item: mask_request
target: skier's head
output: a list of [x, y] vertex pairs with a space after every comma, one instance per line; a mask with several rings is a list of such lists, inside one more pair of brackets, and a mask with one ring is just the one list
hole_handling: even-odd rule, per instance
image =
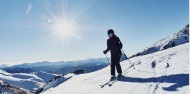
[[114, 33], [113, 29], [109, 29], [108, 32], [108, 36], [111, 38], [114, 34]]

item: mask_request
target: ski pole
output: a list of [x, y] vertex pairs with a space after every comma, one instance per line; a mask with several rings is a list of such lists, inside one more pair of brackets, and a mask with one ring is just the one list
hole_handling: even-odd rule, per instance
[[133, 66], [131, 62], [128, 58], [128, 60], [135, 70], [134, 64]]
[[[134, 70], [135, 68], [131, 62], [128, 58], [129, 63], [130, 61], [131, 66], [133, 66]], [[124, 53], [123, 49], [121, 49], [125, 56], [127, 57], [128, 56]]]
[[108, 58], [106, 54], [105, 55], [110, 66], [111, 63], [110, 63]]

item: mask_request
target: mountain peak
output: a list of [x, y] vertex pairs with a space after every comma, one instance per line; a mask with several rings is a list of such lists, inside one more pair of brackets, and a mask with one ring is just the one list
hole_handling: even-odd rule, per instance
[[176, 33], [163, 39], [162, 39], [159, 41], [155, 43], [154, 44], [149, 46], [145, 49], [144, 50], [144, 51], [138, 53], [130, 57], [132, 57], [139, 56], [153, 53], [159, 51], [167, 49], [173, 47], [189, 42], [189, 24], [187, 24], [183, 29]]

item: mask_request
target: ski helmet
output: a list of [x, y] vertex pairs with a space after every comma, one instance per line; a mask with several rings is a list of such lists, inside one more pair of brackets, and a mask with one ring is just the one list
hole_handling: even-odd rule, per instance
[[109, 34], [113, 33], [114, 35], [114, 33], [113, 29], [109, 29], [108, 31], [108, 35]]

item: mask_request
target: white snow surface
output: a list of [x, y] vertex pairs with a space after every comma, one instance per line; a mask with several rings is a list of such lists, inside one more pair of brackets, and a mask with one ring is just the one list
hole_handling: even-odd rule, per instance
[[0, 80], [0, 94], [33, 94], [33, 93], [27, 90], [15, 87], [7, 83]]
[[46, 83], [50, 80], [51, 80], [56, 76], [57, 76], [56, 74], [52, 74], [44, 72], [30, 73], [8, 73], [2, 70], [0, 70], [0, 80], [1, 80], [16, 87], [21, 88], [32, 91], [35, 91], [39, 89], [39, 88], [43, 88]]
[[36, 73], [35, 74], [35, 75], [41, 78], [41, 80], [42, 78], [45, 83], [46, 83], [51, 80], [56, 76], [59, 76], [57, 74], [53, 74], [41, 71]]
[[101, 89], [101, 85], [102, 85], [109, 81], [110, 77], [110, 66], [107, 67], [98, 71], [90, 73], [78, 75], [72, 75], [71, 78], [66, 81], [60, 81], [59, 85], [55, 87], [53, 87], [41, 93], [44, 94], [189, 94], [189, 43], [186, 43], [166, 50], [158, 51], [158, 52], [142, 56], [135, 57], [130, 59], [136, 69], [133, 69], [128, 61], [126, 60], [122, 62], [121, 63], [122, 68], [124, 76], [122, 80], [117, 81], [111, 85], [107, 85], [102, 88]]

